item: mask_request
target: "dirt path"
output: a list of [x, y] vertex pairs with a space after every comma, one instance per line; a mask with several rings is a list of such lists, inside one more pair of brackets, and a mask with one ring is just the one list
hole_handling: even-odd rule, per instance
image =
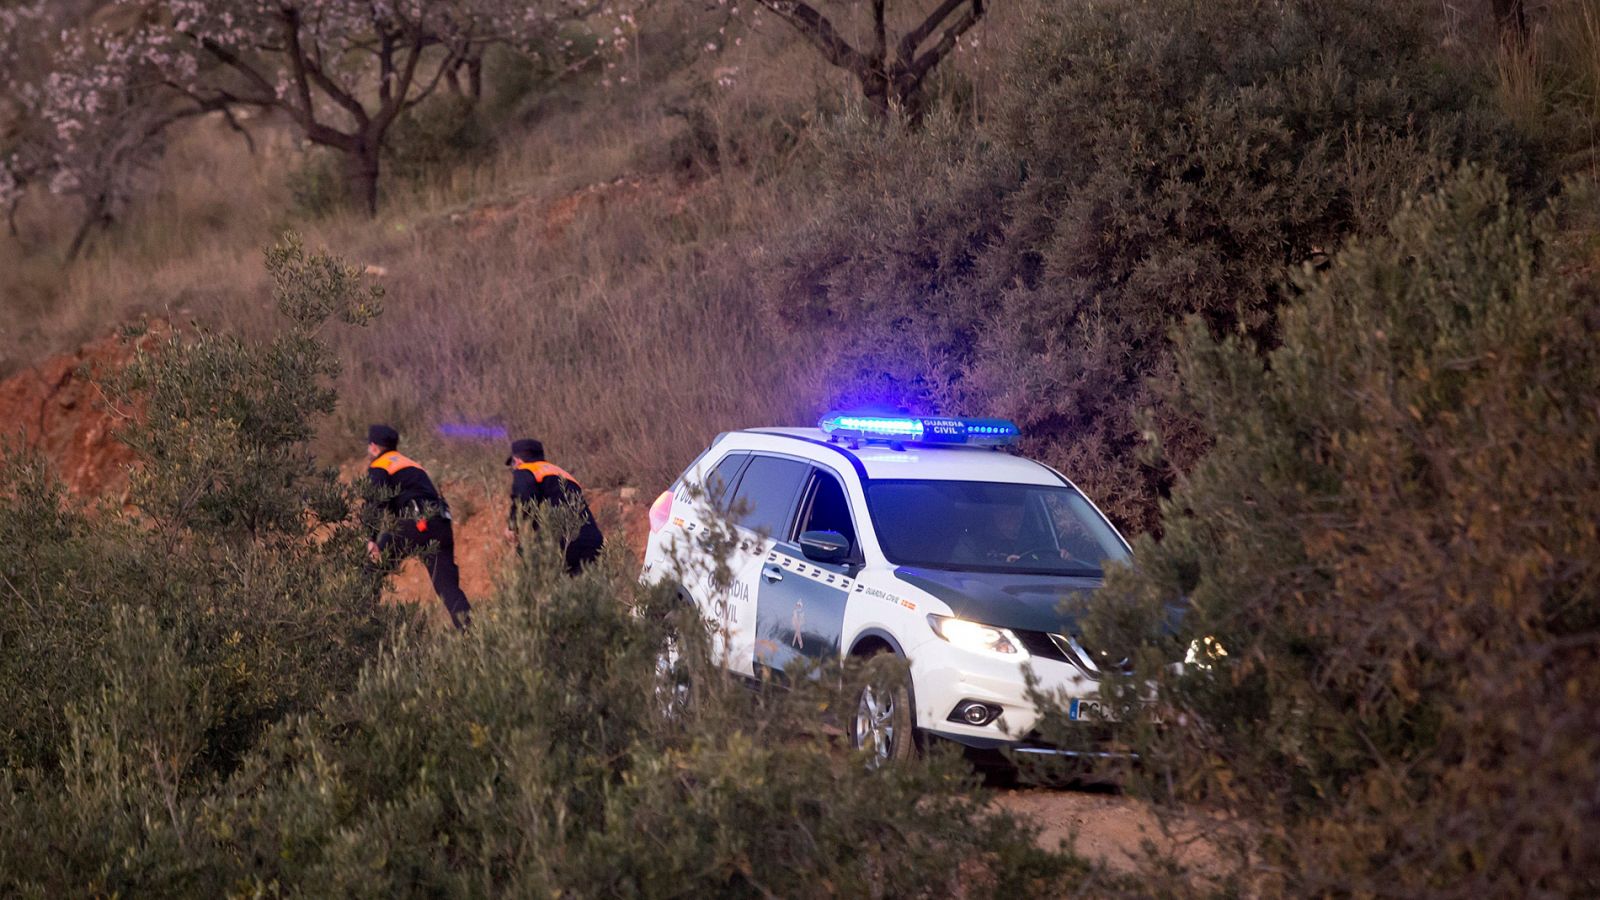
[[1173, 852], [1181, 863], [1201, 874], [1216, 873], [1219, 863], [1215, 850], [1199, 838], [1205, 834], [1205, 820], [1199, 816], [1179, 822], [1171, 835], [1165, 834], [1155, 814], [1146, 803], [1113, 791], [1030, 787], [1017, 789], [998, 789], [993, 792], [996, 806], [1037, 824], [1041, 829], [1039, 844], [1053, 850], [1064, 843], [1077, 853], [1118, 873], [1131, 872], [1147, 840], [1160, 852]]

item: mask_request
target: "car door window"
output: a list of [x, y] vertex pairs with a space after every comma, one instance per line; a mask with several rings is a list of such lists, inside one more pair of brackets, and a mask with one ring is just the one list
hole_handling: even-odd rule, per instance
[[833, 474], [821, 469], [816, 469], [814, 488], [799, 529], [802, 533], [808, 531], [832, 531], [843, 535], [850, 544], [850, 558], [856, 558], [858, 545], [847, 496], [843, 486]]
[[1119, 539], [1087, 500], [1075, 491], [1052, 494], [1045, 497], [1046, 507], [1063, 558], [1075, 560], [1099, 567], [1106, 559], [1121, 560], [1126, 556]]
[[706, 479], [704, 484], [705, 498], [712, 508], [725, 510], [728, 496], [736, 481], [740, 470], [749, 458], [749, 453], [736, 452], [730, 454], [721, 460]]
[[797, 496], [809, 472], [809, 465], [798, 460], [754, 454], [738, 483], [729, 507], [736, 522], [745, 527], [772, 537], [786, 539], [789, 526]]

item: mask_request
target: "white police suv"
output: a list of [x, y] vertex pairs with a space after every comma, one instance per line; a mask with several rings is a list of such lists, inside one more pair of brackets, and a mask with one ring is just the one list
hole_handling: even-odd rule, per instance
[[[1049, 752], [1034, 741], [1037, 712], [1025, 696], [1024, 665], [1031, 666], [1045, 689], [1064, 689], [1070, 719], [1098, 718], [1098, 664], [1080, 644], [1062, 600], [1100, 587], [1106, 561], [1127, 561], [1130, 548], [1101, 512], [1070, 481], [1046, 465], [1004, 451], [1018, 440], [1018, 427], [1005, 420], [830, 414], [815, 428], [756, 429], [722, 434], [653, 505], [643, 578], [679, 578], [684, 591], [716, 626], [713, 648], [725, 668], [748, 677], [798, 658], [895, 653], [909, 661], [911, 689], [863, 688], [849, 730], [853, 743], [885, 762], [913, 753], [913, 729], [987, 751], [1006, 746], [1025, 751]], [[733, 524], [732, 585], [714, 590], [704, 537], [719, 528], [719, 521]]]

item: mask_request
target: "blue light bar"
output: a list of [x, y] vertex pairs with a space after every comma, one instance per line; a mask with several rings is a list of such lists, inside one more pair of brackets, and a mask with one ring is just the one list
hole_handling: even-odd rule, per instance
[[834, 412], [820, 419], [819, 427], [831, 437], [867, 441], [979, 446], [1008, 446], [1016, 444], [1021, 433], [1015, 423], [1002, 419], [971, 419], [917, 416], [889, 416]]
[[444, 437], [486, 440], [504, 440], [507, 435], [507, 430], [503, 426], [459, 423], [444, 423], [437, 426], [438, 433]]

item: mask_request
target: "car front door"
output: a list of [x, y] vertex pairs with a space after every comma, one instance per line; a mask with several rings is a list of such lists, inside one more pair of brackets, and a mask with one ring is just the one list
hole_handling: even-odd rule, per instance
[[[834, 473], [814, 466], [807, 477], [794, 526], [773, 541], [761, 565], [756, 623], [755, 665], [780, 670], [798, 658], [825, 659], [840, 655], [846, 604], [854, 575], [861, 568], [861, 553], [843, 484]], [[843, 536], [849, 547], [842, 559], [830, 563], [808, 559], [802, 550], [798, 537], [806, 532], [831, 531]]]

